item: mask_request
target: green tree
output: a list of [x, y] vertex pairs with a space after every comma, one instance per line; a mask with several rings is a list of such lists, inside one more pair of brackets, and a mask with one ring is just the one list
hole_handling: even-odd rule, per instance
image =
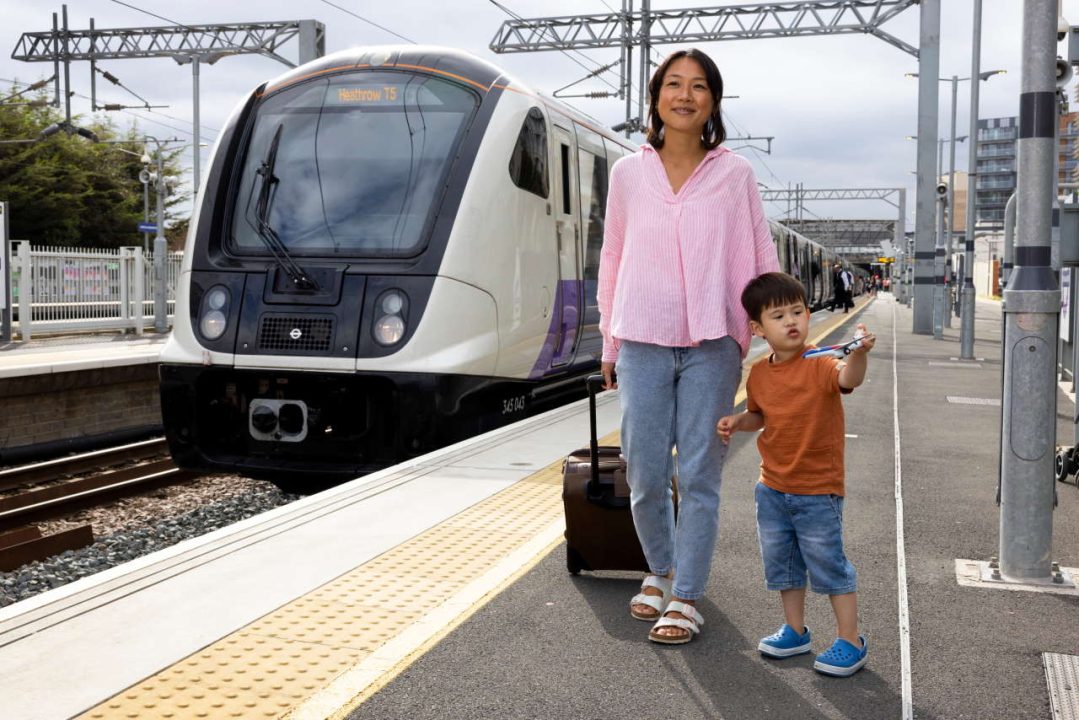
[[[111, 120], [77, 117], [71, 119], [74, 125], [92, 130], [100, 141], [96, 143], [62, 131], [40, 140], [42, 130], [63, 120], [62, 112], [52, 107], [28, 104], [0, 104], [0, 141], [32, 140], [24, 143], [0, 142], [0, 199], [9, 202], [12, 238], [29, 240], [35, 244], [60, 246], [111, 247], [142, 244], [136, 225], [143, 219], [143, 186], [139, 179], [144, 144], [137, 126], [119, 132]], [[175, 181], [180, 177], [179, 149], [164, 151], [165, 176]], [[182, 193], [173, 193], [167, 200], [166, 227], [175, 221], [175, 207], [186, 199]], [[151, 218], [156, 207], [151, 187]], [[156, 146], [149, 142], [148, 150], [152, 156]], [[42, 93], [34, 99], [46, 99]]]

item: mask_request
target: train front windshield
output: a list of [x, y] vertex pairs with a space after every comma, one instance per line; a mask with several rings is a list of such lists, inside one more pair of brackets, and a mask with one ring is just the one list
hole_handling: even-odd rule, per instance
[[478, 107], [477, 95], [457, 84], [427, 75], [398, 72], [361, 72], [304, 82], [272, 95], [258, 106], [237, 190], [231, 222], [230, 249], [237, 254], [268, 254], [266, 231], [276, 235], [290, 255], [301, 256], [385, 257], [414, 255], [423, 249], [429, 217], [439, 197], [458, 145]]

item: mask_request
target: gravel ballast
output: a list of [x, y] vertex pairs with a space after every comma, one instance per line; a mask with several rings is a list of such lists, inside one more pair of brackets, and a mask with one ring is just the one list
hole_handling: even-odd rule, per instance
[[205, 534], [295, 500], [299, 496], [285, 494], [272, 484], [231, 476], [210, 476], [185, 485], [166, 488], [147, 495], [127, 499], [105, 507], [91, 509], [65, 519], [38, 524], [42, 533], [47, 535], [79, 525], [91, 524], [96, 538], [94, 544], [77, 550], [64, 552], [45, 561], [32, 563], [11, 572], [0, 572], [0, 608], [194, 537]]

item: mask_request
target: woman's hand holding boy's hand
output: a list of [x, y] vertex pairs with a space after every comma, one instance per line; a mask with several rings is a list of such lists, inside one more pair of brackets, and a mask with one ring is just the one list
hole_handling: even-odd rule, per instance
[[741, 414], [722, 417], [718, 422], [716, 428], [717, 433], [724, 444], [729, 444], [730, 436], [739, 429], [739, 421]]
[[736, 431], [751, 432], [759, 430], [763, 427], [763, 417], [760, 413], [745, 411], [744, 412], [724, 417], [719, 420], [717, 424], [716, 431], [724, 444], [729, 444], [730, 436]]

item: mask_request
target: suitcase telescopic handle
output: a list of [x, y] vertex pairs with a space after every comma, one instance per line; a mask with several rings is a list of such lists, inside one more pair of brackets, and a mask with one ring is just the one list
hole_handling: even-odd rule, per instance
[[599, 491], [599, 455], [597, 429], [596, 393], [598, 389], [602, 389], [605, 383], [604, 377], [598, 374], [589, 376], [586, 381], [589, 402], [590, 452], [591, 475], [588, 489], [592, 495]]

